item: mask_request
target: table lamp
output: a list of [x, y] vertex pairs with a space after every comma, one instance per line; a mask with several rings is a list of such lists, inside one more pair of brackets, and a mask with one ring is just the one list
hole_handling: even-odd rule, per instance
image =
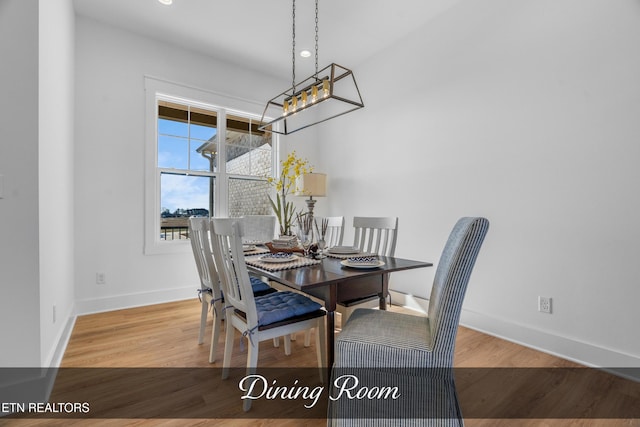
[[300, 196], [309, 196], [309, 198], [305, 201], [308, 208], [308, 215], [313, 219], [313, 212], [316, 201], [312, 197], [322, 197], [326, 196], [326, 174], [320, 173], [307, 173], [298, 177], [296, 181], [296, 190], [295, 195]]

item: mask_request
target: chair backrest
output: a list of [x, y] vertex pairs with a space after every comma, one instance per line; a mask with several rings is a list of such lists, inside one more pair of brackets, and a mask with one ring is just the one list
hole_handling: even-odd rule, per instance
[[217, 299], [221, 297], [218, 273], [214, 262], [210, 238], [210, 231], [209, 218], [203, 217], [191, 217], [188, 224], [189, 230], [190, 241], [201, 283], [201, 289], [211, 288], [213, 292], [213, 298]]
[[256, 306], [242, 247], [242, 222], [237, 218], [211, 218], [212, 230], [211, 238], [214, 256], [225, 299], [225, 303], [230, 305], [246, 314], [248, 325], [258, 325]]
[[383, 256], [394, 256], [397, 241], [398, 217], [354, 217], [353, 224], [355, 230], [354, 241], [354, 246], [358, 248], [363, 252], [374, 253]]
[[328, 225], [327, 230], [325, 236], [326, 247], [329, 248], [336, 246], [341, 246], [343, 242], [345, 220], [343, 216], [338, 216], [332, 217], [317, 218], [317, 222], [320, 227], [322, 218], [328, 220]]
[[482, 244], [489, 227], [489, 221], [484, 218], [470, 218], [466, 217], [458, 220], [453, 229], [443, 250], [435, 275], [428, 308], [429, 323], [432, 340], [432, 348], [440, 353], [443, 363], [452, 361], [455, 342], [461, 310], [469, 279]]
[[275, 235], [276, 225], [276, 217], [271, 215], [246, 215], [241, 217], [243, 234], [243, 241], [248, 242], [259, 242], [263, 243], [272, 241]]

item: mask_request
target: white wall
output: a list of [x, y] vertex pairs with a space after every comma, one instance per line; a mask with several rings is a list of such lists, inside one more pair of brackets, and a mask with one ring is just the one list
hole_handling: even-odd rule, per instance
[[[0, 101], [0, 129], [1, 135], [0, 175], [4, 175], [3, 195], [0, 201], [0, 222], [3, 226], [0, 242], [1, 284], [0, 308], [3, 340], [8, 343], [0, 353], [0, 366], [50, 366], [62, 337], [68, 330], [73, 308], [73, 86], [74, 15], [71, 0], [57, 0], [44, 2], [34, 1], [5, 1], [0, 4], [0, 55], [3, 59], [0, 75], [3, 96]], [[53, 304], [57, 306], [57, 320], [53, 320]]]
[[[367, 107], [320, 126], [321, 165], [330, 178], [328, 205], [331, 214], [358, 215], [396, 215], [401, 218], [397, 255], [436, 262], [452, 225], [461, 216], [485, 215], [492, 223], [470, 283], [463, 319], [469, 325], [581, 361], [606, 366], [640, 365], [640, 341], [638, 337], [640, 286], [639, 208], [640, 110], [640, 3], [635, 0], [567, 0], [559, 1], [467, 0], [354, 69]], [[392, 285], [395, 290], [427, 298], [435, 269], [393, 274]], [[553, 297], [553, 315], [537, 313], [537, 295]]]
[[58, 344], [72, 326], [74, 306], [74, 219], [74, 133], [74, 22], [75, 18], [72, 0], [40, 0], [39, 23], [39, 182], [40, 279], [40, 302], [41, 354], [42, 366], [50, 366], [54, 357], [60, 358], [61, 354], [55, 355]]
[[[76, 44], [76, 169], [75, 192], [76, 218], [76, 292], [79, 313], [147, 304], [181, 298], [195, 298], [199, 283], [193, 257], [187, 244], [184, 253], [176, 254], [143, 255], [145, 111], [144, 75], [233, 97], [256, 102], [256, 113], [261, 114], [264, 102], [287, 87], [286, 77], [279, 81], [217, 61], [199, 54], [180, 49], [78, 16]], [[105, 272], [106, 285], [96, 285], [95, 272]], [[286, 144], [296, 144], [294, 139]]]
[[[468, 0], [354, 69], [367, 108], [282, 139], [282, 153], [295, 149], [329, 177], [329, 197], [317, 203], [318, 214], [400, 215], [399, 256], [436, 261], [453, 222], [462, 215], [484, 215], [493, 222], [472, 279], [463, 316], [466, 324], [576, 359], [604, 366], [639, 364], [640, 343], [637, 337], [638, 265], [638, 182], [640, 86], [637, 42], [640, 38], [640, 7], [637, 1], [576, 0], [552, 1]], [[194, 290], [197, 282], [191, 254], [143, 256], [144, 74], [261, 102], [287, 86], [287, 80], [277, 81], [81, 18], [76, 25], [75, 100], [54, 85], [68, 86], [72, 54], [67, 47], [72, 30], [67, 6], [42, 22], [40, 31], [54, 37], [39, 54], [38, 12], [54, 13], [50, 7], [23, 0], [0, 1], [0, 57], [12, 67], [0, 66], [3, 96], [0, 100], [0, 174], [5, 176], [0, 211], [3, 237], [0, 241], [0, 305], [3, 347], [1, 366], [34, 366], [50, 356], [64, 324], [51, 322], [51, 299], [61, 294], [58, 311], [64, 318], [71, 307], [67, 282], [74, 280], [79, 309], [107, 309], [159, 301]], [[435, 269], [395, 274], [392, 278], [394, 289], [427, 298]], [[537, 295], [554, 297], [554, 314], [546, 315], [536, 312]], [[48, 214], [63, 222], [60, 230], [38, 233], [37, 226]], [[66, 231], [76, 237], [59, 248], [53, 243]], [[107, 285], [95, 286], [95, 271], [106, 272]], [[75, 139], [75, 164], [69, 165], [69, 139]], [[34, 111], [54, 115], [33, 124]], [[75, 102], [75, 129], [69, 128], [69, 112]], [[53, 68], [50, 76], [37, 76], [43, 65]], [[60, 110], [56, 112], [51, 96], [60, 96]], [[72, 193], [64, 188], [72, 178], [76, 181]], [[56, 145], [50, 145], [40, 131], [51, 135]], [[60, 214], [49, 206], [61, 202]], [[66, 29], [53, 32], [56, 21]], [[50, 183], [37, 172], [49, 174]], [[75, 261], [66, 258], [75, 251]]]
[[0, 339], [2, 350], [0, 354], [0, 366], [40, 366], [40, 355], [38, 225], [38, 1], [4, 0], [0, 4], [0, 57], [3, 61], [0, 70], [0, 170], [3, 180], [3, 195], [0, 199], [0, 297]]

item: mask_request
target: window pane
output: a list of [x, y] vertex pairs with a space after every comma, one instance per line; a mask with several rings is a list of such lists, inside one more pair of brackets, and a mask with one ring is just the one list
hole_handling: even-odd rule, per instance
[[271, 149], [272, 135], [271, 133], [264, 133], [260, 134], [251, 134], [251, 146], [256, 148]]
[[254, 176], [271, 176], [272, 156], [272, 152], [269, 145], [268, 150], [258, 149], [252, 150], [251, 155], [251, 167], [250, 174]]
[[251, 148], [231, 145], [227, 147], [227, 162], [226, 166], [228, 174], [236, 174], [249, 175], [251, 168], [251, 158], [250, 154]]
[[188, 137], [188, 127], [187, 123], [182, 123], [177, 121], [165, 119], [158, 119], [158, 134], [163, 135], [180, 136], [185, 138]]
[[227, 132], [225, 140], [227, 147], [227, 171], [231, 174], [266, 177], [271, 175], [271, 144], [272, 134], [263, 132], [258, 130], [259, 121], [254, 120], [237, 116], [229, 116], [227, 120]]
[[259, 149], [253, 149], [249, 147], [231, 145], [227, 147], [227, 172], [231, 174], [248, 175], [253, 176], [266, 177], [271, 175], [271, 158], [272, 154], [271, 150]]
[[216, 141], [208, 141], [192, 140], [191, 147], [191, 152], [190, 169], [198, 171], [217, 171], [217, 155], [218, 149]]
[[214, 110], [210, 110], [197, 107], [190, 107], [190, 120], [192, 137], [205, 140], [210, 139], [215, 134], [215, 130], [217, 127], [217, 112]]
[[214, 138], [218, 130], [214, 127], [206, 126], [192, 123], [190, 126], [190, 134], [191, 138], [206, 141]]
[[174, 137], [163, 135], [158, 136], [158, 167], [165, 168], [188, 169], [188, 156], [189, 148], [188, 139], [178, 137]]
[[215, 171], [217, 163], [216, 154], [218, 150], [216, 139], [217, 131], [217, 113], [214, 111], [192, 107], [190, 118], [191, 118], [190, 127], [191, 149], [190, 147], [191, 160], [190, 169], [202, 171]]
[[237, 179], [229, 179], [229, 217], [238, 217], [244, 215], [271, 215], [273, 214], [268, 197], [270, 189], [269, 184], [265, 181], [259, 180]]
[[216, 179], [212, 177], [161, 173], [161, 206], [160, 213], [161, 219], [160, 240], [167, 240], [187, 239], [188, 220], [189, 216], [210, 216], [210, 212], [213, 212], [213, 197]]

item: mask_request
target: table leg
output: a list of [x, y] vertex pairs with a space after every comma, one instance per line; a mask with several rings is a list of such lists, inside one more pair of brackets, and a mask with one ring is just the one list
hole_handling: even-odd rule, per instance
[[329, 286], [329, 291], [325, 299], [325, 307], [327, 311], [327, 360], [329, 371], [332, 367], [334, 362], [335, 338], [335, 313], [337, 302], [337, 284], [333, 284]]
[[387, 306], [386, 305], [386, 297], [388, 294], [388, 289], [389, 275], [390, 274], [386, 273], [381, 275], [382, 285], [382, 290], [380, 294], [379, 295], [379, 308], [382, 310], [386, 310]]

